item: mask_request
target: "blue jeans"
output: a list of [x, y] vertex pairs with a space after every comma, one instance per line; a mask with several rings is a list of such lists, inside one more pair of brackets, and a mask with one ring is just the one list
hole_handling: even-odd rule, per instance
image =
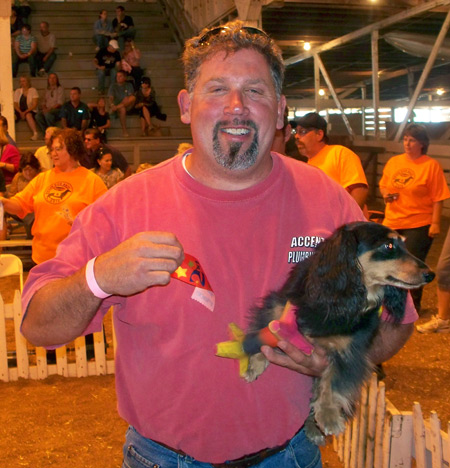
[[60, 109], [53, 109], [45, 113], [40, 111], [37, 115], [35, 119], [38, 126], [44, 134], [48, 127], [52, 127], [56, 126], [56, 124], [60, 119]]
[[106, 76], [110, 76], [110, 83], [111, 85], [115, 83], [116, 79], [117, 72], [116, 68], [111, 68], [113, 69], [97, 69], [98, 84], [98, 88], [101, 93], [104, 93], [106, 90]]
[[[166, 448], [149, 439], [144, 438], [130, 425], [126, 435], [126, 442], [123, 449], [124, 457], [122, 468], [209, 468], [213, 465], [198, 461], [186, 455], [181, 455]], [[256, 468], [322, 468], [321, 457], [319, 448], [307, 439], [303, 429], [292, 438], [287, 447], [256, 465], [252, 465]]]
[[48, 58], [46, 62], [45, 63], [43, 59], [46, 54], [44, 53], [38, 52], [36, 53], [37, 69], [39, 70], [43, 68], [47, 74], [51, 69], [57, 57], [55, 52], [52, 53]]
[[[433, 242], [433, 238], [429, 237], [428, 232], [431, 225], [426, 225], [418, 228], [402, 229], [398, 229], [396, 230], [400, 235], [405, 236], [405, 245], [409, 252], [421, 260], [425, 262], [427, 256]], [[420, 312], [423, 287], [418, 288], [410, 291], [415, 307], [419, 313]]]

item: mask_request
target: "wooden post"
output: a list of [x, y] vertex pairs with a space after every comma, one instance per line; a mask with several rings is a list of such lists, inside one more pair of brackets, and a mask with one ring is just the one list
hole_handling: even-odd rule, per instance
[[426, 468], [427, 465], [426, 460], [426, 436], [424, 423], [421, 408], [419, 403], [415, 402], [413, 406], [413, 420], [414, 442], [415, 451], [416, 467], [419, 468]]

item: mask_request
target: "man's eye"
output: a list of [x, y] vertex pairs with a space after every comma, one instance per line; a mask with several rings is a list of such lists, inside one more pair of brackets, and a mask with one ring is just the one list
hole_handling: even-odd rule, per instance
[[389, 242], [384, 244], [384, 249], [388, 251], [390, 251], [394, 250], [394, 244], [391, 242]]

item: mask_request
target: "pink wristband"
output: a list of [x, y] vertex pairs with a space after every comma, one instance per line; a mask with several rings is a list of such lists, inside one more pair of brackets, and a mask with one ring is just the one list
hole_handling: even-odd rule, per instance
[[94, 264], [97, 257], [93, 257], [86, 265], [85, 272], [86, 281], [89, 288], [94, 295], [96, 297], [100, 299], [104, 299], [112, 295], [103, 291], [98, 284], [95, 277], [94, 272]]

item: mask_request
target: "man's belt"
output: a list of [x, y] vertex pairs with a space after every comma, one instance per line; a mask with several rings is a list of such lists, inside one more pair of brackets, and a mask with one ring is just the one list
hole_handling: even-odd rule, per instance
[[[215, 468], [245, 468], [254, 466], [260, 463], [267, 458], [278, 453], [284, 449], [289, 445], [290, 441], [291, 440], [287, 440], [284, 444], [273, 448], [267, 448], [252, 454], [244, 456], [238, 459], [232, 460], [222, 463], [208, 463]], [[183, 456], [189, 456], [184, 452], [180, 450], [171, 447], [167, 445], [160, 442], [153, 441], [171, 451]]]

